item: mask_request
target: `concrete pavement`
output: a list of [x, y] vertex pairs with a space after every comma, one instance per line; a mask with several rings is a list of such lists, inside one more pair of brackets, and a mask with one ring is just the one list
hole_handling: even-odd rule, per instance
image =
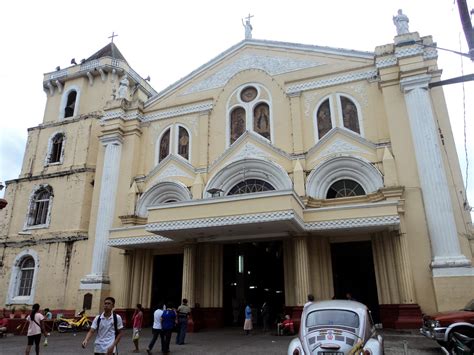
[[[253, 335], [246, 336], [240, 328], [225, 328], [217, 330], [209, 330], [187, 334], [185, 345], [174, 345], [175, 335], [174, 333], [170, 347], [172, 354], [214, 355], [223, 354], [229, 355], [234, 354], [286, 354], [287, 347], [292, 338], [273, 335], [255, 329]], [[381, 332], [385, 341], [385, 354], [390, 355], [405, 354], [404, 347], [406, 341], [407, 354], [443, 354], [436, 343], [417, 334], [417, 330], [409, 331], [397, 331], [385, 330]], [[85, 332], [79, 333], [75, 336], [70, 333], [62, 334], [54, 332], [49, 339], [47, 348], [41, 345], [40, 354], [75, 354], [79, 355], [92, 354], [93, 350], [92, 342], [85, 350], [81, 348], [81, 342], [85, 336]], [[8, 336], [0, 339], [0, 355], [7, 355], [23, 354], [26, 346], [26, 336]], [[133, 346], [131, 336], [131, 330], [127, 329], [119, 345], [119, 354], [132, 354]], [[151, 327], [143, 330], [140, 342], [141, 354], [146, 354], [145, 350], [151, 338]], [[161, 354], [160, 341], [158, 340], [153, 350], [153, 354]], [[31, 354], [35, 354], [33, 348]]]

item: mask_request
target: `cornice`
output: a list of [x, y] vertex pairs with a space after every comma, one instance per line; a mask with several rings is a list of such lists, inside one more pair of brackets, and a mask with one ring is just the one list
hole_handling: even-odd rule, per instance
[[400, 218], [397, 214], [393, 216], [367, 217], [359, 218], [342, 219], [327, 221], [305, 223], [305, 231], [326, 231], [330, 230], [351, 229], [361, 228], [376, 227], [382, 227], [380, 226], [389, 227], [398, 227], [400, 224]]
[[6, 247], [10, 247], [21, 248], [28, 246], [48, 244], [63, 243], [80, 241], [89, 239], [87, 233], [84, 234], [80, 234], [67, 236], [57, 236], [45, 238], [40, 238], [40, 237], [21, 240], [0, 242], [2, 244]]
[[72, 119], [66, 119], [59, 121], [43, 123], [37, 126], [32, 127], [28, 128], [28, 131], [31, 131], [39, 129], [45, 129], [53, 127], [63, 126], [67, 125], [81, 121], [94, 118], [98, 119], [102, 117], [102, 113], [100, 112], [92, 112], [90, 113], [81, 115]]
[[171, 108], [154, 112], [148, 113], [143, 115], [143, 121], [147, 122], [169, 118], [174, 117], [180, 116], [192, 113], [196, 113], [208, 111], [213, 109], [213, 101], [211, 100], [187, 105], [178, 106]]
[[70, 170], [46, 174], [33, 175], [19, 178], [6, 181], [7, 184], [14, 183], [18, 183], [22, 182], [29, 181], [41, 180], [66, 176], [82, 173], [95, 173], [95, 168], [89, 167], [83, 167], [85, 168], [68, 169]]
[[143, 236], [123, 238], [119, 238], [109, 239], [107, 244], [111, 247], [130, 246], [140, 244], [138, 245], [158, 244], [171, 243], [174, 241], [163, 236], [155, 235], [145, 235]]
[[333, 86], [356, 81], [363, 80], [369, 80], [373, 79], [377, 77], [378, 73], [376, 69], [360, 72], [352, 72], [347, 74], [339, 75], [323, 79], [306, 82], [297, 83], [292, 85], [288, 86], [286, 90], [286, 94], [290, 95], [298, 92]]
[[150, 232], [154, 232], [177, 230], [192, 229], [210, 227], [214, 227], [255, 223], [283, 221], [289, 221], [294, 220], [298, 222], [302, 225], [302, 222], [294, 210], [287, 210], [285, 211], [280, 211], [272, 212], [230, 216], [220, 217], [214, 217], [173, 221], [169, 222], [151, 223], [147, 224], [146, 230]]

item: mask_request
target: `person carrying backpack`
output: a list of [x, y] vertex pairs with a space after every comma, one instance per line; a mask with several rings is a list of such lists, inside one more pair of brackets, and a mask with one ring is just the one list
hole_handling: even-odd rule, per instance
[[162, 330], [160, 336], [161, 336], [162, 350], [163, 353], [166, 354], [170, 352], [170, 348], [169, 347], [173, 328], [175, 327], [176, 321], [176, 313], [171, 304], [169, 304], [166, 310], [164, 310], [161, 316], [161, 320]]
[[106, 297], [104, 301], [104, 312], [100, 315], [95, 317], [93, 321], [90, 329], [82, 343], [82, 347], [85, 348], [93, 334], [97, 331], [97, 335], [94, 344], [94, 355], [101, 354], [118, 354], [117, 346], [123, 334], [122, 332], [123, 326], [122, 318], [117, 314], [113, 312], [115, 301], [114, 297]]

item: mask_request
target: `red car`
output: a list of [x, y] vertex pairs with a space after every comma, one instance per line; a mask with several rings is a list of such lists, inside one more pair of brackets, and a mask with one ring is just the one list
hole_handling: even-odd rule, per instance
[[421, 334], [436, 341], [443, 346], [447, 344], [452, 331], [461, 331], [465, 332], [466, 330], [470, 332], [474, 331], [474, 298], [461, 310], [437, 313], [430, 315], [423, 315], [423, 325], [420, 329]]

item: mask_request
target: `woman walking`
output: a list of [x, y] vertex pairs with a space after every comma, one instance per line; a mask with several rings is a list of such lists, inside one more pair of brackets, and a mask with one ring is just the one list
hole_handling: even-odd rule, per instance
[[43, 323], [44, 317], [39, 311], [40, 305], [36, 303], [33, 305], [32, 310], [30, 314], [26, 319], [28, 323], [28, 330], [27, 334], [28, 344], [25, 351], [25, 355], [29, 355], [33, 343], [35, 343], [35, 349], [36, 355], [39, 355], [39, 351], [41, 338], [42, 333], [46, 334]]
[[143, 309], [141, 304], [137, 304], [136, 307], [135, 311], [132, 317], [133, 327], [133, 331], [132, 340], [134, 344], [135, 348], [133, 351], [135, 353], [141, 352], [139, 350], [139, 340], [143, 322]]

